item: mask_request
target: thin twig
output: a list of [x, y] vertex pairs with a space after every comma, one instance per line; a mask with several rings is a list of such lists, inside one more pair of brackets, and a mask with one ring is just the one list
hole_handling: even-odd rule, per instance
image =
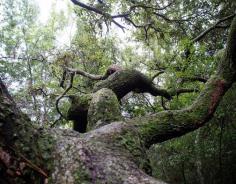
[[62, 118], [66, 119], [68, 118], [64, 116], [61, 112], [59, 108], [59, 103], [60, 101], [66, 94], [73, 86], [73, 82], [75, 73], [73, 72], [71, 73], [70, 74], [70, 79], [69, 84], [65, 91], [57, 98], [56, 103], [56, 109], [58, 113], [59, 113]]
[[166, 71], [160, 71], [155, 74], [154, 75], [151, 79], [152, 81], [157, 77], [165, 72]]
[[95, 80], [103, 80], [105, 77], [105, 75], [97, 75], [91, 74], [82, 70], [78, 69], [75, 69], [66, 67], [66, 70], [72, 73], [76, 74], [81, 75], [90, 79]]
[[165, 104], [164, 99], [165, 98], [161, 97], [161, 104], [164, 110], [168, 110], [170, 109], [165, 106]]
[[90, 11], [94, 12], [103, 16], [109, 19], [110, 17], [111, 22], [112, 22], [124, 31], [125, 27], [121, 25], [111, 17], [113, 16], [111, 15], [110, 14], [100, 10], [96, 8], [85, 4], [79, 1], [75, 0], [71, 0], [74, 4], [79, 6]]

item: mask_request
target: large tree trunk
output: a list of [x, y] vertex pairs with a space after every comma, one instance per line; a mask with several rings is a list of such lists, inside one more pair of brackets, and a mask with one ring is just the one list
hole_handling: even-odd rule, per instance
[[[19, 111], [7, 92], [3, 83], [0, 83], [1, 90], [0, 95], [0, 183], [52, 183], [56, 184], [77, 183], [108, 183], [151, 184], [164, 183], [150, 176], [151, 171], [149, 165], [146, 155], [146, 150], [150, 145], [183, 135], [200, 127], [210, 120], [214, 113], [216, 108], [222, 97], [235, 80], [236, 68], [236, 17], [232, 24], [225, 55], [216, 74], [206, 84], [205, 89], [191, 106], [185, 109], [177, 111], [165, 111], [153, 115], [140, 118], [136, 118], [126, 122], [120, 119], [119, 108], [117, 108], [119, 102], [115, 91], [101, 89], [92, 96], [91, 105], [87, 111], [95, 117], [89, 119], [91, 127], [87, 133], [81, 134], [72, 130], [51, 129], [41, 128], [33, 125], [27, 117]], [[95, 108], [101, 103], [103, 108]], [[115, 114], [114, 120], [110, 113]], [[101, 111], [105, 116], [100, 116]], [[109, 97], [103, 97], [110, 93]]]
[[[71, 130], [51, 129], [44, 129], [33, 126], [27, 117], [18, 111], [8, 98], [1, 96], [1, 146], [0, 153], [2, 182], [9, 183], [24, 183], [25, 181], [31, 183], [39, 183], [49, 177], [51, 182], [60, 184], [69, 183], [163, 183], [149, 176], [144, 172], [150, 173], [149, 163], [146, 157], [145, 149], [142, 144], [138, 134], [133, 130], [129, 130], [129, 125], [123, 121], [114, 122], [96, 129], [84, 134], [79, 133]], [[115, 97], [114, 101], [118, 104], [118, 100]], [[102, 103], [98, 99], [98, 103]]]

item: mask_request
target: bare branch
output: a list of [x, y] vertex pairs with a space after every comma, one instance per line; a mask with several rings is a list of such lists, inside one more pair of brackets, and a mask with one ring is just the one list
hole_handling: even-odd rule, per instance
[[75, 73], [73, 72], [71, 73], [70, 74], [70, 82], [68, 86], [64, 92], [57, 98], [55, 105], [56, 105], [56, 109], [60, 116], [64, 118], [65, 119], [67, 119], [61, 112], [59, 108], [59, 103], [60, 101], [67, 93], [73, 86], [73, 81]]
[[235, 17], [236, 14], [234, 14], [236, 13], [232, 14], [223, 18], [219, 20], [213, 25], [203, 32], [193, 39], [192, 40], [193, 43], [200, 41], [201, 39], [205, 37], [208, 33], [217, 28], [222, 28], [222, 26], [220, 25], [218, 25], [225, 21], [229, 20]]
[[[137, 3], [130, 7], [128, 11], [124, 13], [120, 13], [115, 15], [112, 15], [108, 13], [93, 6], [90, 6], [77, 0], [71, 0], [75, 5], [80, 6], [80, 7], [95, 13], [101, 15], [106, 18], [108, 19], [124, 31], [125, 27], [118, 23], [115, 19], [119, 18], [123, 18], [137, 28], [142, 28], [146, 29], [147, 25], [138, 25], [129, 17], [135, 9], [139, 8], [146, 9], [150, 9], [154, 11], [160, 11], [165, 9], [172, 5], [174, 1], [172, 1], [168, 4], [167, 5], [162, 7], [150, 6], [146, 5], [142, 3]], [[170, 19], [161, 14], [160, 14], [158, 15], [162, 17], [163, 18], [167, 21], [171, 21]], [[157, 15], [159, 14], [154, 12], [152, 13]], [[102, 4], [106, 5], [105, 4], [104, 1]], [[154, 27], [150, 27], [148, 28], [152, 28]]]
[[64, 69], [63, 73], [62, 78], [59, 85], [60, 87], [64, 88], [64, 84], [66, 79], [67, 73], [68, 72]]
[[[2, 56], [1, 55], [0, 60], [2, 59], [7, 60], [7, 59], [14, 60], [26, 60], [29, 58], [25, 57], [16, 57], [6, 56]], [[42, 58], [30, 58], [30, 60], [35, 61], [40, 61], [41, 62], [45, 60], [47, 58], [45, 58], [41, 55]]]
[[208, 79], [207, 77], [195, 76], [191, 77], [187, 77], [179, 78], [181, 83], [188, 82], [193, 82], [198, 81], [204, 83], [206, 83]]
[[185, 54], [186, 59], [189, 59], [191, 53], [190, 52], [190, 47], [196, 42], [200, 41], [202, 39], [209, 33], [217, 28], [226, 28], [229, 26], [227, 25], [220, 25], [221, 23], [231, 19], [235, 17], [236, 14], [234, 13], [230, 15], [223, 18], [219, 20], [213, 25], [206, 30], [204, 31], [196, 37], [192, 39], [189, 45], [189, 46], [186, 47], [185, 52], [187, 54]]
[[164, 110], [168, 110], [170, 109], [166, 107], [165, 100], [162, 96], [161, 98], [161, 104]]
[[147, 9], [151, 9], [157, 11], [163, 10], [172, 5], [173, 3], [174, 2], [170, 2], [169, 4], [163, 7], [160, 7], [148, 6], [144, 4], [140, 3], [134, 5], [130, 7], [128, 11], [127, 12], [111, 16], [113, 17], [111, 18], [123, 18], [127, 17], [132, 14], [133, 11], [138, 8]]
[[105, 77], [105, 75], [97, 75], [91, 74], [79, 69], [74, 69], [66, 67], [66, 70], [72, 73], [80, 75], [88, 78], [94, 80], [103, 80]]
[[110, 14], [100, 10], [94, 7], [90, 6], [87, 5], [79, 1], [75, 0], [71, 0], [74, 4], [79, 6], [85, 9], [96, 13], [103, 16], [104, 17], [105, 17], [111, 20], [111, 22], [112, 22], [123, 30], [124, 30], [125, 27], [121, 25], [111, 17], [113, 16], [111, 15]]
[[155, 112], [155, 108], [151, 102], [150, 102], [149, 98], [147, 98], [145, 94], [142, 94], [143, 97], [147, 103], [146, 106], [148, 107], [152, 107], [150, 108], [154, 111], [152, 112]]
[[185, 93], [199, 92], [199, 90], [197, 89], [193, 89], [183, 88], [179, 88], [181, 89], [168, 90], [168, 93], [172, 96], [179, 95]]
[[157, 77], [165, 72], [164, 70], [157, 72], [151, 79], [152, 81]]
[[147, 5], [142, 3], [138, 3], [130, 7], [130, 11], [131, 11], [137, 8], [150, 9], [157, 11], [165, 10], [167, 8], [172, 5], [174, 1], [171, 2], [167, 4], [167, 5], [162, 7], [150, 6]]

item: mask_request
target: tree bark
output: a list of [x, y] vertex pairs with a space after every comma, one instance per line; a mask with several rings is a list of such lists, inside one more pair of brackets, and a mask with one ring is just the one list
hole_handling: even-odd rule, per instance
[[[150, 176], [150, 169], [148, 160], [146, 156], [146, 150], [150, 145], [183, 135], [196, 129], [202, 126], [211, 119], [222, 97], [236, 79], [236, 18], [234, 18], [231, 28], [224, 57], [215, 75], [206, 84], [205, 88], [193, 104], [185, 109], [173, 111], [166, 111], [143, 117], [132, 119], [128, 121], [117, 120], [95, 129], [83, 134], [70, 130], [40, 128], [30, 122], [29, 118], [19, 111], [16, 106], [5, 93], [3, 85], [1, 83], [0, 104], [0, 174], [2, 183], [50, 183], [59, 184], [63, 183], [67, 184], [78, 183], [111, 183], [118, 184], [122, 183], [133, 184], [152, 184], [165, 183]], [[124, 94], [117, 89], [112, 89], [118, 99]], [[117, 103], [117, 99], [110, 98], [115, 103]], [[99, 90], [103, 88], [102, 85], [98, 85]]]

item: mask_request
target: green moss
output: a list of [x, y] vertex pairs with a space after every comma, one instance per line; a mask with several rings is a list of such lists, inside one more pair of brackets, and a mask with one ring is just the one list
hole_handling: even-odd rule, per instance
[[80, 167], [75, 174], [75, 183], [78, 184], [90, 184], [92, 183], [92, 179], [89, 171], [86, 167]]
[[[102, 81], [96, 83], [93, 90], [95, 92], [103, 88], [113, 89], [117, 86], [121, 86], [119, 85], [126, 81], [128, 80], [126, 79], [130, 79], [134, 76], [134, 72], [138, 72], [135, 70], [129, 69], [125, 69], [127, 70], [124, 70], [117, 72], [113, 75], [112, 75], [108, 78], [106, 80], [102, 80]], [[122, 75], [119, 74], [122, 73]]]
[[103, 125], [113, 121], [117, 121], [121, 119], [121, 114], [120, 110], [119, 103], [116, 96], [111, 90], [104, 88], [94, 93], [93, 98], [90, 104], [90, 106], [88, 112], [88, 128], [90, 128], [91, 129], [98, 126], [99, 120], [102, 125]]
[[45, 134], [38, 140], [37, 144], [39, 145], [37, 145], [40, 151], [41, 150], [43, 152], [42, 157], [43, 159], [48, 160], [51, 158], [51, 154], [50, 150], [51, 151], [54, 144], [55, 144], [55, 140], [54, 139], [51, 135], [47, 134], [46, 136]]
[[129, 131], [119, 137], [118, 140], [118, 141], [121, 145], [123, 147], [130, 153], [131, 153], [135, 162], [138, 166], [138, 167], [146, 172], [146, 173], [151, 174], [151, 169], [149, 161], [147, 157], [146, 150], [142, 141], [140, 138], [140, 136], [135, 133], [135, 130], [131, 132]]
[[88, 110], [90, 102], [91, 102], [92, 96], [91, 94], [87, 94], [78, 96], [73, 96], [69, 97], [71, 98], [71, 105], [68, 111], [67, 116], [69, 120], [73, 120], [74, 119], [82, 112], [82, 113]]
[[[16, 126], [16, 132], [15, 134], [17, 139], [14, 144], [14, 152], [16, 156], [20, 158], [23, 157], [30, 161], [33, 165], [35, 165], [40, 168], [46, 173], [47, 173], [49, 176], [52, 169], [52, 165], [53, 161], [52, 156], [52, 150], [55, 144], [55, 140], [49, 132], [48, 132], [29, 123], [22, 120], [21, 122], [22, 124], [18, 126]], [[26, 167], [24, 170], [24, 176], [28, 178], [35, 183], [40, 183], [41, 179], [42, 181], [42, 176], [38, 175], [36, 175], [34, 170], [30, 167]], [[17, 138], [20, 137], [20, 139]]]

